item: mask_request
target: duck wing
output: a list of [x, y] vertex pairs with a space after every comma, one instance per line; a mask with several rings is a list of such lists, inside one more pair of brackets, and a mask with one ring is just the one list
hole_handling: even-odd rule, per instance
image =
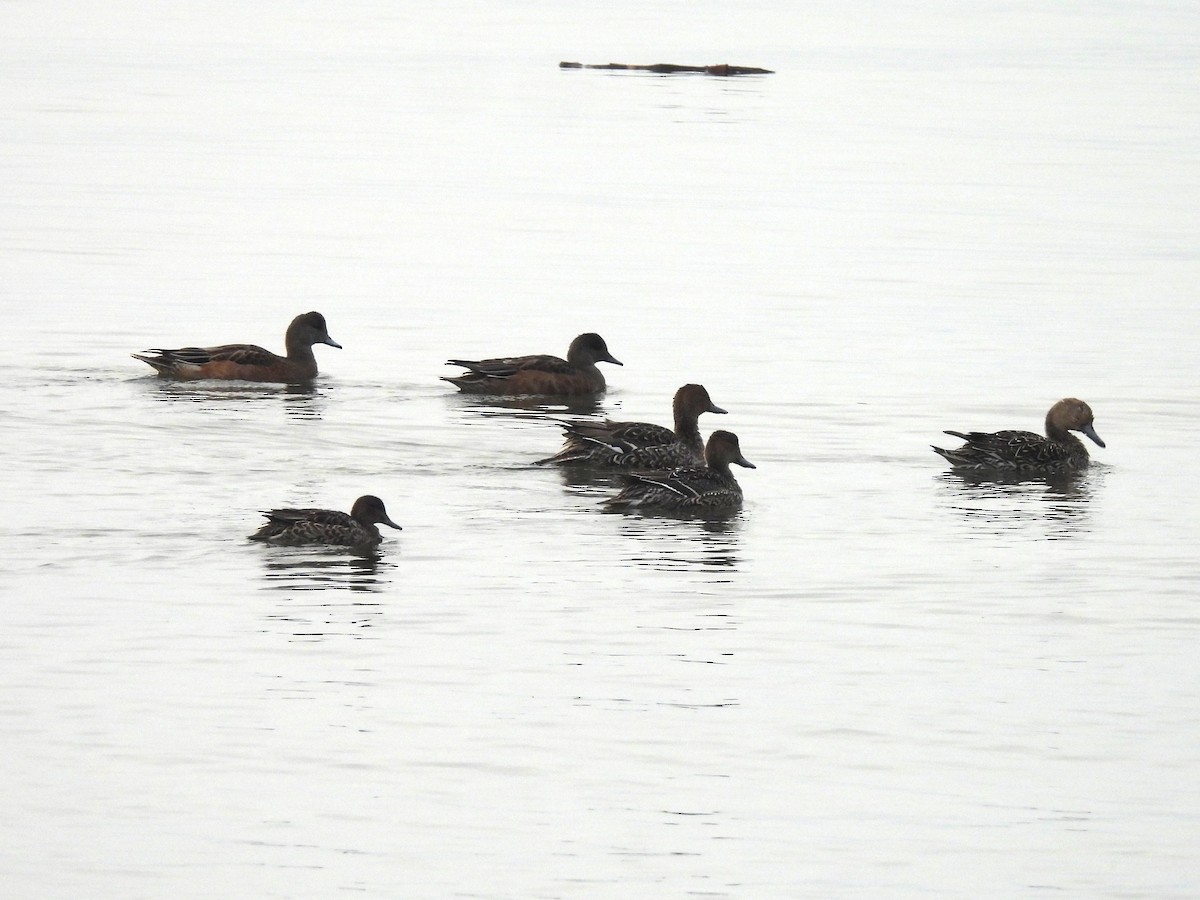
[[[256, 366], [266, 366], [274, 363], [280, 358], [275, 354], [257, 345], [231, 344], [204, 348], [190, 347], [171, 349], [155, 349], [150, 352], [159, 354], [159, 362], [180, 363], [198, 367], [216, 361], [227, 361], [241, 365]], [[143, 356], [137, 356], [145, 361], [151, 361]]]
[[629, 483], [653, 486], [671, 493], [685, 499], [696, 499], [708, 492], [724, 487], [724, 481], [719, 474], [707, 468], [681, 467], [661, 473], [634, 473], [628, 476]]
[[1016, 469], [1048, 467], [1068, 461], [1071, 457], [1069, 448], [1032, 431], [1006, 430], [992, 433], [976, 432], [963, 433], [952, 431], [946, 433], [964, 440], [966, 444], [955, 450], [939, 451], [946, 459], [955, 465], [979, 468]]
[[570, 374], [577, 370], [565, 360], [551, 355], [530, 355], [516, 357], [488, 359], [476, 361], [452, 359], [446, 363], [460, 366], [475, 374], [490, 378], [501, 378], [510, 377], [518, 372], [528, 370], [558, 374]]
[[607, 421], [602, 424], [598, 423], [578, 422], [565, 426], [568, 439], [574, 438], [582, 442], [598, 445], [612, 450], [617, 453], [627, 453], [676, 442], [677, 437], [672, 430], [655, 424], [638, 422], [617, 422]]
[[601, 465], [659, 470], [698, 461], [697, 455], [680, 443], [672, 430], [657, 425], [637, 422], [616, 422], [609, 420], [602, 422], [589, 421], [559, 422], [564, 430], [565, 442], [562, 450], [554, 456], [537, 461], [538, 464], [555, 463], [593, 463]]
[[269, 520], [256, 533], [250, 536], [252, 540], [291, 546], [315, 544], [354, 545], [372, 543], [370, 532], [345, 513], [332, 510], [283, 508], [263, 512]]
[[262, 512], [270, 522], [285, 525], [292, 525], [305, 522], [315, 524], [333, 526], [355, 526], [355, 520], [347, 513], [339, 511], [313, 508], [282, 508]]

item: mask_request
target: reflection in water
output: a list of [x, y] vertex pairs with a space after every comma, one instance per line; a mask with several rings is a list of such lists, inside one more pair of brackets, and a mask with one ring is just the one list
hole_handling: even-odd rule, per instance
[[188, 382], [145, 377], [144, 381], [153, 398], [161, 401], [197, 403], [206, 408], [224, 407], [233, 404], [282, 399], [286, 415], [299, 419], [320, 419], [327, 397], [326, 389], [312, 384], [296, 384], [288, 385], [238, 381], [209, 380]]
[[694, 570], [726, 576], [712, 581], [726, 582], [738, 569], [740, 558], [738, 554], [741, 523], [740, 515], [728, 516], [722, 518], [641, 513], [637, 515], [621, 514], [620, 533], [638, 543], [638, 552], [629, 557], [629, 561], [637, 565], [664, 571]]
[[383, 562], [378, 551], [356, 551], [326, 548], [276, 548], [266, 558], [265, 578], [268, 590], [290, 594], [279, 598], [278, 609], [265, 617], [294, 639], [315, 640], [335, 635], [365, 637], [364, 630], [380, 623], [384, 614], [384, 606], [367, 595], [380, 591], [389, 581], [379, 576], [382, 568], [394, 568], [394, 564]]
[[614, 493], [624, 485], [623, 473], [617, 470], [584, 465], [566, 465], [556, 467], [564, 486], [568, 488], [581, 488], [578, 493], [600, 496], [608, 496], [610, 492]]
[[1102, 477], [1102, 467], [1093, 465], [1086, 472], [1039, 477], [1035, 476], [1008, 474], [988, 476], [951, 470], [938, 475], [943, 493], [950, 506], [970, 524], [989, 534], [1009, 534], [1028, 531], [1032, 525], [1039, 526], [1038, 537], [1061, 539], [1077, 537], [1090, 531], [1090, 506], [1096, 486]]
[[296, 385], [286, 386], [282, 394], [284, 405], [284, 412], [290, 417], [295, 419], [312, 420], [320, 419], [327, 399], [326, 391], [310, 386]]
[[533, 413], [519, 418], [542, 418], [548, 416], [569, 415], [574, 416], [599, 414], [602, 408], [601, 397], [593, 396], [553, 398], [529, 395], [513, 396], [466, 394], [447, 394], [447, 401], [458, 405], [461, 409], [472, 411], [484, 416], [494, 416], [517, 412]]
[[265, 579], [270, 590], [305, 591], [339, 589], [361, 592], [378, 591], [389, 582], [387, 578], [380, 577], [380, 569], [394, 568], [395, 564], [383, 562], [378, 549], [360, 550], [349, 548], [272, 548], [266, 562]]

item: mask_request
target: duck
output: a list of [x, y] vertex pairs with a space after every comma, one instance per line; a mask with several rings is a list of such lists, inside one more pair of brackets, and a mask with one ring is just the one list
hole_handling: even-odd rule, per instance
[[610, 353], [603, 338], [597, 333], [583, 333], [570, 343], [566, 360], [550, 355], [534, 355], [487, 359], [478, 361], [451, 359], [446, 362], [469, 370], [464, 375], [440, 377], [466, 393], [500, 395], [576, 396], [603, 393], [607, 382], [595, 363], [606, 362], [620, 366], [624, 365]]
[[661, 473], [632, 473], [626, 476], [626, 485], [619, 494], [604, 501], [608, 508], [618, 510], [725, 513], [734, 511], [742, 505], [743, 491], [729, 468], [732, 463], [747, 468], [757, 468], [742, 453], [737, 435], [729, 431], [719, 430], [711, 434], [705, 446], [703, 467], [680, 467]]
[[295, 383], [309, 381], [317, 377], [318, 369], [312, 347], [319, 343], [341, 349], [342, 345], [329, 335], [325, 318], [320, 312], [311, 311], [295, 317], [288, 327], [285, 336], [286, 356], [280, 356], [256, 345], [232, 344], [204, 348], [152, 349], [131, 355], [152, 366], [160, 377], [185, 381], [211, 379], [282, 383]]
[[655, 470], [704, 464], [704, 443], [698, 428], [698, 417], [705, 412], [726, 414], [727, 410], [715, 405], [703, 384], [686, 384], [677, 390], [673, 399], [674, 430], [655, 424], [640, 422], [584, 422], [563, 423], [565, 442], [562, 450], [554, 456], [539, 460], [537, 464], [572, 464]]
[[1095, 430], [1093, 412], [1087, 403], [1077, 398], [1064, 398], [1053, 405], [1045, 417], [1045, 436], [1028, 431], [1006, 430], [993, 433], [945, 431], [950, 435], [967, 441], [961, 448], [948, 450], [932, 445], [933, 450], [945, 459], [958, 471], [1046, 474], [1062, 474], [1085, 469], [1091, 461], [1083, 442], [1069, 432], [1077, 430], [1103, 449], [1106, 445]]
[[381, 499], [373, 495], [363, 495], [355, 501], [349, 514], [334, 510], [311, 508], [284, 508], [262, 511], [269, 521], [249, 536], [249, 540], [284, 546], [312, 545], [316, 544], [358, 547], [372, 547], [381, 543], [382, 539], [377, 523], [402, 531], [401, 526], [391, 520]]

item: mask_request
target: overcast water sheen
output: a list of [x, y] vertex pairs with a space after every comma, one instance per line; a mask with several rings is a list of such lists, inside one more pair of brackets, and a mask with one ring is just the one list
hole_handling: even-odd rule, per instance
[[[12, 897], [980, 897], [1189, 898], [1200, 895], [1200, 586], [1197, 579], [1200, 134], [1200, 12], [1195, 4], [551, 2], [143, 3], [0, 5], [0, 273], [6, 314], [0, 395], [5, 454], [0, 662], [0, 877]], [[740, 514], [714, 523], [603, 512], [615, 483], [532, 465], [561, 446], [556, 421], [581, 409], [465, 397], [440, 380], [448, 357], [557, 353], [584, 330], [600, 332], [623, 367], [603, 365], [611, 390], [583, 413], [669, 424], [672, 392], [699, 381], [729, 414], [703, 416], [701, 430], [732, 429], [755, 468], [735, 470], [747, 498]], [[1001, 483], [960, 479], [929, 448], [946, 430], [1040, 429], [1050, 404], [1068, 395], [1090, 402], [1105, 449], [1088, 444], [1095, 465], [1075, 480]], [[344, 348], [316, 347], [322, 374], [311, 387], [161, 383], [130, 351], [248, 341], [279, 351], [291, 317], [314, 308]], [[379, 494], [397, 523], [374, 555], [248, 543], [270, 506], [348, 507], [364, 493]], [[777, 74], [737, 79], [558, 69], [558, 61], [759, 65]]]

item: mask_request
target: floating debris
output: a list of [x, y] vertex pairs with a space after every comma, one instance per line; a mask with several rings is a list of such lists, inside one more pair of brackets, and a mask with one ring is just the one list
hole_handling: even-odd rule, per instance
[[692, 66], [660, 63], [649, 65], [621, 64], [614, 63], [600, 64], [586, 64], [564, 61], [559, 63], [559, 68], [572, 69], [629, 70], [645, 71], [658, 74], [697, 73], [724, 77], [728, 76], [774, 74], [773, 70], [761, 68], [722, 64], [707, 66]]

